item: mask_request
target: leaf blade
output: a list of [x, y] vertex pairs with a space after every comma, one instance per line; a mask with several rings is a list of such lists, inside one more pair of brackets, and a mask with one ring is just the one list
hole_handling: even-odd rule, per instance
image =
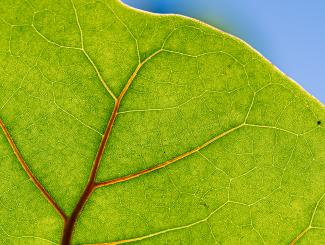
[[[81, 0], [63, 4], [35, 1], [31, 4], [22, 4], [28, 13], [25, 18], [16, 19], [18, 26], [5, 14], [0, 27], [6, 35], [1, 37], [1, 77], [3, 89], [0, 100], [1, 115], [19, 148], [35, 174], [67, 213], [71, 213], [87, 183], [87, 178], [107, 121], [114, 108], [114, 100], [123, 99], [98, 172], [97, 181], [114, 185], [96, 189], [90, 197], [77, 222], [73, 243], [126, 242], [136, 241], [149, 244], [180, 241], [184, 243], [286, 243], [298, 241], [307, 242], [320, 241], [324, 218], [322, 196], [324, 192], [324, 149], [323, 145], [324, 131], [322, 123], [325, 113], [323, 106], [270, 64], [254, 50], [236, 38], [191, 19], [175, 16], [159, 16], [132, 10], [115, 0], [99, 1], [85, 4]], [[28, 236], [20, 235], [25, 242], [49, 242]], [[4, 4], [17, 16], [20, 10], [4, 0]], [[51, 230], [48, 240], [59, 241]], [[6, 242], [16, 243], [16, 238], [7, 238]], [[24, 226], [20, 233], [32, 232]], [[53, 223], [52, 229], [56, 231], [60, 225]], [[7, 210], [1, 209], [5, 215], [12, 215]], [[12, 65], [19, 66], [16, 72]], [[9, 48], [2, 44], [8, 42]]]

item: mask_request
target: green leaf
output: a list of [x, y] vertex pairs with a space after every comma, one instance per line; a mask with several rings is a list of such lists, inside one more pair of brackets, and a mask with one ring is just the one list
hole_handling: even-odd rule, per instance
[[269, 62], [241, 40], [192, 19], [174, 15], [155, 15], [131, 9], [116, 0], [59, 0], [1, 0], [0, 8], [0, 244], [118, 244], [122, 243], [161, 244], [325, 244], [325, 107], [273, 66]]

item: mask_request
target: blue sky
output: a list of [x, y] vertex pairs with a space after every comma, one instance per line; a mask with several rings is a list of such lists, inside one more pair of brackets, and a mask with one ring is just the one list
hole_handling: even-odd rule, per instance
[[274, 0], [270, 1], [252, 0], [142, 0], [122, 0], [127, 4], [137, 8], [153, 12], [162, 13], [176, 13], [193, 17], [220, 28], [241, 38], [250, 44], [284, 72], [295, 80], [306, 90], [325, 104], [325, 0], [319, 0], [308, 1], [304, 0]]

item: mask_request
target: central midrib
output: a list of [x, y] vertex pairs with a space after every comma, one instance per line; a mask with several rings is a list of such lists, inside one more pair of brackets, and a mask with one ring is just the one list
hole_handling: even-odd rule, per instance
[[98, 168], [101, 160], [111, 131], [116, 118], [118, 109], [121, 101], [117, 101], [114, 108], [113, 112], [107, 126], [99, 147], [92, 169], [90, 173], [89, 179], [85, 189], [73, 211], [71, 215], [67, 220], [67, 222], [65, 222], [62, 240], [62, 245], [69, 245], [71, 241], [72, 235], [74, 228], [74, 226], [80, 213], [88, 199], [94, 190], [96, 186], [95, 185], [95, 180]]
[[95, 181], [97, 172], [111, 132], [116, 118], [118, 113], [121, 102], [133, 81], [137, 75], [142, 66], [152, 58], [158, 54], [163, 50], [160, 49], [155, 52], [148, 57], [138, 65], [127, 82], [119, 96], [115, 101], [115, 105], [112, 113], [106, 127], [105, 132], [100, 143], [89, 177], [87, 184], [83, 192], [70, 217], [67, 218], [64, 223], [64, 229], [62, 239], [62, 245], [70, 245], [75, 225], [76, 222], [85, 204], [93, 192], [100, 185], [96, 185]]

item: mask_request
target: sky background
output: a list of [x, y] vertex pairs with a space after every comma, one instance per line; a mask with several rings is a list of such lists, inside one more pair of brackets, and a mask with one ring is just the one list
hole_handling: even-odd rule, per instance
[[297, 82], [306, 90], [325, 105], [325, 0], [274, 0], [270, 1], [252, 0], [136, 0], [123, 0], [123, 2], [136, 8], [152, 12], [161, 13], [176, 13], [196, 18], [237, 36], [244, 40], [264, 55], [269, 60]]

